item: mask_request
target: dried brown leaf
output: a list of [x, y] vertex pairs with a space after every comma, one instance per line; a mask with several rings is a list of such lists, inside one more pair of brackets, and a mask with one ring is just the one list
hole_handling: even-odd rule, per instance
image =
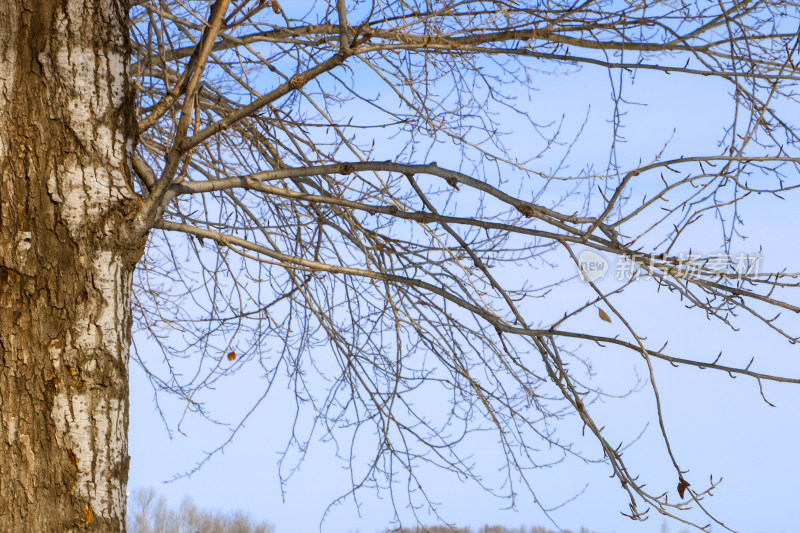
[[679, 477], [679, 483], [677, 487], [678, 495], [679, 493], [680, 499], [684, 497], [685, 490], [691, 485], [686, 480], [681, 477], [680, 479]]

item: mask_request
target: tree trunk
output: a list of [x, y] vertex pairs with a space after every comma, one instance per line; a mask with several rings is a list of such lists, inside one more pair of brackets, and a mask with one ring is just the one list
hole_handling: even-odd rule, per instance
[[0, 532], [124, 531], [125, 497], [129, 459], [127, 451], [128, 405], [128, 363], [131, 323], [130, 293], [133, 267], [142, 254], [143, 241], [126, 230], [138, 201], [131, 188], [130, 158], [136, 131], [132, 90], [128, 74], [129, 53], [127, 3], [123, 0], [0, 0]]

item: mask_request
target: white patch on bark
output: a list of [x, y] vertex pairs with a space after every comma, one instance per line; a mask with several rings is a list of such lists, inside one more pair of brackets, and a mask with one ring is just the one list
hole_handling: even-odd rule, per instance
[[[66, 106], [70, 127], [84, 147], [103, 162], [95, 167], [87, 166], [85, 161], [79, 161], [73, 156], [65, 160], [53, 180], [48, 181], [48, 191], [53, 201], [63, 204], [61, 213], [74, 237], [87, 221], [92, 221], [106, 212], [112, 205], [129, 196], [122, 167], [128, 146], [121, 131], [99, 124], [96, 119], [112, 112], [123, 103], [125, 82], [125, 65], [123, 56], [112, 52], [99, 56], [96, 50], [64, 47], [56, 51], [54, 67], [61, 77], [69, 79], [74, 90]], [[75, 19], [75, 13], [69, 12], [70, 23]]]
[[106, 126], [99, 126], [95, 133], [95, 145], [98, 150], [104, 150], [102, 154], [113, 168], [119, 168], [122, 163], [123, 151], [127, 149], [127, 145], [125, 144], [122, 132], [118, 130], [113, 131]]
[[124, 98], [125, 78], [125, 64], [122, 55], [107, 50], [104, 55], [98, 55], [98, 50], [62, 47], [55, 54], [55, 67], [62, 78], [71, 80], [72, 92], [73, 96], [67, 104], [67, 111], [72, 129], [85, 146], [95, 148], [99, 154], [106, 154], [112, 166], [118, 167], [121, 162], [124, 148], [121, 135], [114, 135], [106, 128], [98, 128], [95, 119], [113, 111], [121, 106]]
[[52, 413], [53, 420], [59, 430], [59, 434], [66, 437], [66, 445], [75, 456], [78, 472], [76, 494], [89, 503], [96, 514], [109, 518], [122, 515], [123, 502], [121, 482], [114, 476], [108, 475], [109, 470], [116, 467], [125, 460], [127, 451], [124, 445], [124, 418], [119, 400], [113, 399], [107, 403], [101, 398], [93, 400], [92, 390], [88, 388], [83, 391], [69, 391], [61, 389], [56, 396]]
[[[127, 451], [124, 406], [117, 398], [107, 400], [97, 393], [95, 374], [105, 372], [94, 357], [81, 368], [75, 369], [76, 374], [86, 381], [86, 386], [78, 390], [61, 386], [57, 391], [51, 416], [61, 436], [65, 439], [64, 445], [75, 454], [78, 470], [76, 495], [86, 500], [98, 516], [121, 517], [124, 506], [124, 488], [120, 479], [110, 472], [126, 461]], [[77, 318], [74, 328], [75, 337], [68, 336], [66, 349], [82, 353], [95, 353], [104, 358], [119, 358], [126, 365], [129, 345], [126, 329], [128, 291], [130, 287], [130, 274], [125, 272], [120, 258], [108, 251], [99, 253], [92, 265], [92, 283], [102, 300], [86, 306], [84, 315]], [[65, 353], [56, 348], [51, 354], [56, 370], [61, 367], [60, 361]]]
[[56, 203], [60, 203], [64, 202], [64, 197], [60, 194], [58, 186], [58, 180], [56, 174], [52, 174], [48, 177], [47, 186], [47, 190], [52, 200]]
[[99, 314], [92, 316], [86, 328], [81, 328], [85, 333], [76, 340], [76, 346], [82, 350], [98, 349], [118, 357], [127, 353], [127, 343], [124, 327], [127, 310], [125, 306], [125, 299], [126, 290], [122, 263], [120, 258], [108, 251], [104, 251], [99, 254], [94, 263], [92, 284], [102, 294], [103, 300]]
[[111, 88], [111, 104], [116, 108], [120, 107], [123, 103], [125, 95], [125, 82], [127, 78], [127, 71], [124, 59], [120, 54], [108, 54], [106, 57], [107, 65], [106, 67], [109, 74], [109, 81]]
[[104, 168], [81, 167], [73, 158], [68, 158], [69, 162], [59, 169], [61, 190], [49, 191], [53, 200], [62, 203], [61, 215], [74, 237], [86, 223], [95, 222], [114, 205], [127, 197], [124, 178], [122, 170], [114, 170], [110, 172]]
[[17, 253], [21, 255], [25, 254], [31, 248], [32, 244], [32, 233], [28, 231], [23, 231], [25, 232], [20, 232], [17, 236], [18, 241], [17, 244]]
[[[114, 356], [126, 364], [129, 341], [125, 327], [128, 310], [130, 284], [127, 279], [131, 274], [124, 272], [121, 259], [109, 251], [102, 251], [94, 261], [92, 271], [92, 284], [100, 293], [102, 302], [87, 307], [86, 315], [77, 319], [75, 329], [79, 333], [70, 344], [83, 353], [95, 351]], [[97, 361], [92, 359], [83, 370], [91, 373], [97, 366]]]

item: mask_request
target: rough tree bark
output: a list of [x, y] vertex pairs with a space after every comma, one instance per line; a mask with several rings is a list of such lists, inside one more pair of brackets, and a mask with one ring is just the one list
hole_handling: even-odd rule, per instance
[[142, 251], [142, 241], [126, 230], [137, 203], [130, 187], [130, 161], [135, 135], [133, 96], [128, 74], [127, 6], [123, 0], [1, 0], [0, 5], [0, 319], [0, 531], [118, 531], [124, 529], [125, 489], [128, 473], [127, 433], [128, 421], [128, 357], [131, 323], [130, 297], [132, 270]]

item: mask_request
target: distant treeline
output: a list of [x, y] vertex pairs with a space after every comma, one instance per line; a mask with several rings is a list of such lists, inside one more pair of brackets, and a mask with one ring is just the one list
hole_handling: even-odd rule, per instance
[[[129, 533], [275, 533], [275, 529], [270, 523], [254, 520], [244, 512], [223, 512], [200, 509], [187, 498], [177, 509], [170, 508], [164, 498], [160, 496], [152, 489], [135, 490], [131, 496], [128, 506], [127, 526]], [[593, 533], [585, 527], [575, 531], [569, 530], [557, 531], [539, 526], [521, 526], [516, 528], [494, 525], [485, 525], [476, 529], [468, 527], [430, 526], [419, 526], [412, 528], [386, 529], [383, 533]], [[669, 533], [670, 529], [665, 521], [661, 528], [661, 533]], [[679, 533], [689, 533], [684, 530]]]
[[[524, 526], [517, 528], [510, 528], [502, 526], [493, 526], [485, 525], [476, 530], [468, 527], [455, 529], [445, 526], [419, 527], [415, 529], [402, 528], [391, 530], [386, 530], [386, 533], [574, 533], [570, 530], [562, 530], [558, 532], [543, 527], [537, 526], [528, 527]], [[582, 527], [577, 533], [593, 533]]]

